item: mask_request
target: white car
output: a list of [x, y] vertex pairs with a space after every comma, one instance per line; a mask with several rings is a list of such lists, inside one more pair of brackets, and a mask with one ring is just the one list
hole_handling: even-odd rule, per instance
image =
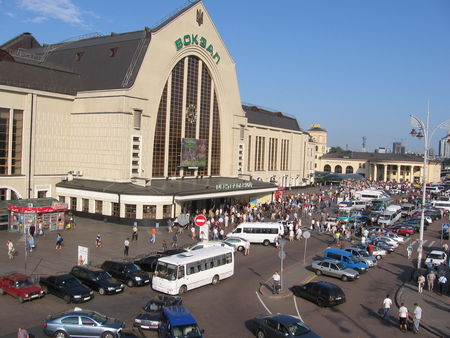
[[402, 244], [404, 241], [404, 237], [402, 236], [400, 236], [394, 232], [388, 231], [388, 232], [384, 234], [386, 235], [384, 236], [389, 237], [396, 241], [400, 244]]
[[447, 255], [444, 251], [438, 250], [432, 250], [427, 256], [425, 263], [426, 264], [432, 263], [436, 265], [446, 264], [447, 262]]
[[224, 244], [228, 244], [233, 247], [234, 247], [235, 251], [237, 251], [241, 252], [245, 250], [245, 246], [248, 241], [247, 241], [244, 239], [237, 237], [227, 237], [229, 238], [225, 238], [223, 241]]
[[235, 251], [234, 247], [232, 247], [229, 245], [225, 244], [221, 241], [201, 241], [185, 249], [188, 251], [198, 250], [204, 248], [212, 247], [217, 246], [228, 247], [232, 250]]
[[392, 238], [388, 236], [376, 236], [372, 239], [378, 239], [383, 241], [391, 245], [395, 248], [397, 248], [399, 244], [397, 241]]

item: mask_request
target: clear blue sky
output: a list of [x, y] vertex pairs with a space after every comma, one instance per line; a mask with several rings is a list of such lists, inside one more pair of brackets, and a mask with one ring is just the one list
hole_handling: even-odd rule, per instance
[[[312, 123], [318, 123], [329, 132], [329, 145], [361, 151], [363, 135], [367, 137], [367, 148], [371, 151], [380, 146], [392, 148], [392, 141], [403, 141], [408, 150], [423, 151], [423, 141], [409, 137], [410, 126], [409, 114], [414, 114], [425, 121], [428, 100], [430, 100], [431, 127], [450, 118], [450, 0], [296, 0], [276, 1], [254, 0], [204, 0], [205, 5], [236, 64], [242, 101], [274, 109], [296, 116], [301, 127], [307, 130]], [[165, 18], [186, 5], [186, 0], [0, 0], [0, 44], [24, 32], [30, 32], [42, 43], [57, 43], [74, 36], [95, 32], [106, 34], [140, 30], [146, 26], [153, 27]], [[438, 139], [446, 134], [446, 130], [437, 130], [431, 146], [437, 151]]]

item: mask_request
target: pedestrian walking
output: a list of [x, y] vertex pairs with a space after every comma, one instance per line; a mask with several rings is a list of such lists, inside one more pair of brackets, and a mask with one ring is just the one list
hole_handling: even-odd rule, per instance
[[157, 233], [156, 228], [152, 228], [151, 233], [151, 243], [154, 244], [156, 243], [156, 235]]
[[43, 225], [43, 223], [41, 222], [39, 222], [38, 227], [38, 233], [40, 236], [44, 236]]
[[421, 276], [420, 274], [417, 281], [418, 285], [418, 292], [421, 293], [423, 292], [423, 288], [425, 284], [425, 280], [426, 282], [425, 276], [421, 274]]
[[18, 333], [17, 337], [20, 338], [29, 338], [29, 334], [27, 330], [22, 328], [18, 328]]
[[137, 222], [134, 222], [133, 228], [132, 231], [132, 239], [131, 239], [132, 241], [136, 240], [137, 242], [138, 238], [138, 231]]
[[129, 248], [130, 242], [128, 237], [124, 242], [124, 256], [126, 256], [126, 258], [129, 254]]
[[385, 319], [389, 318], [389, 316], [388, 314], [391, 308], [392, 304], [392, 299], [391, 301], [390, 296], [389, 293], [383, 301], [383, 319]]
[[422, 308], [417, 304], [419, 303], [414, 303], [413, 317], [414, 325], [414, 329], [416, 333], [419, 331], [420, 319], [421, 321], [422, 313]]
[[278, 294], [280, 293], [281, 285], [281, 278], [277, 270], [273, 275], [272, 277], [273, 283], [273, 294]]
[[6, 244], [8, 252], [8, 255], [9, 259], [13, 259], [14, 257], [14, 251], [15, 251], [13, 243], [9, 240], [8, 240]]
[[301, 239], [302, 235], [302, 230], [299, 225], [296, 230], [296, 239], [299, 240]]
[[29, 234], [33, 237], [34, 237], [36, 228], [34, 224], [32, 224], [29, 228]]
[[250, 249], [250, 241], [245, 241], [244, 244], [244, 254], [245, 256], [249, 255]]
[[29, 251], [32, 252], [35, 247], [35, 242], [34, 238], [31, 234], [27, 236], [27, 240], [28, 246]]
[[434, 283], [436, 279], [436, 275], [434, 271], [435, 270], [431, 270], [427, 275], [428, 292], [429, 291], [433, 291], [434, 287]]
[[412, 245], [408, 245], [407, 248], [407, 255], [408, 259], [411, 259], [413, 250], [413, 246]]
[[441, 275], [438, 280], [439, 286], [439, 290], [441, 295], [443, 294], [445, 287], [445, 286], [447, 282], [447, 277], [446, 279], [445, 275]]
[[168, 250], [168, 248], [166, 240], [163, 240], [162, 246], [163, 250], [164, 251]]
[[101, 248], [102, 246], [102, 242], [100, 233], [99, 232], [96, 236], [96, 246], [97, 248]]
[[175, 233], [174, 234], [172, 237], [172, 246], [173, 248], [177, 248], [178, 246], [178, 235], [179, 234]]
[[56, 249], [58, 250], [62, 249], [63, 242], [63, 238], [60, 233], [58, 233], [56, 239]]
[[400, 329], [402, 332], [406, 332], [407, 330], [407, 326], [408, 310], [405, 306], [404, 303], [401, 303], [401, 307], [399, 309], [399, 317]]
[[190, 230], [191, 230], [191, 239], [194, 240], [195, 240], [196, 236], [196, 231], [194, 226], [192, 226]]

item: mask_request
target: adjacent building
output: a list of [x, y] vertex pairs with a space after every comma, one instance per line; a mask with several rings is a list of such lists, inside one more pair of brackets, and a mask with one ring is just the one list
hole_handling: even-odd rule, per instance
[[447, 135], [440, 139], [439, 144], [439, 156], [442, 158], [450, 158], [450, 130]]

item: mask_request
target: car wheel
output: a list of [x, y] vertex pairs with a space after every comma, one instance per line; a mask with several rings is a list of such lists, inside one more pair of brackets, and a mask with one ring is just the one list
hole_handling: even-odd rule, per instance
[[265, 335], [263, 331], [262, 330], [258, 330], [256, 334], [257, 337], [260, 338], [265, 338]]
[[317, 300], [317, 304], [319, 307], [323, 307], [325, 304], [325, 300], [323, 298], [319, 297]]
[[5, 293], [3, 289], [1, 287], [0, 289], [0, 295], [4, 295]]
[[407, 233], [406, 232], [405, 237], [409, 237], [410, 235], [411, 234]]
[[129, 287], [133, 287], [134, 285], [133, 281], [132, 280], [128, 280], [127, 282], [127, 286]]
[[379, 260], [383, 257], [381, 255], [377, 255], [376, 258], [378, 260]]
[[266, 240], [263, 241], [263, 245], [266, 246], [268, 246], [270, 243], [270, 241], [266, 239]]
[[105, 295], [105, 289], [104, 288], [100, 288], [99, 290], [99, 294], [101, 295]]
[[237, 249], [237, 251], [241, 252], [244, 251], [244, 247], [243, 246], [239, 246]]
[[317, 276], [318, 274], [318, 276], [322, 275], [322, 272], [320, 270], [316, 270], [315, 272]]
[[348, 281], [348, 277], [346, 275], [342, 275], [341, 278], [342, 281]]
[[21, 296], [19, 296], [18, 299], [19, 303], [23, 303], [24, 301], [23, 297]]
[[179, 294], [181, 295], [187, 292], [187, 287], [186, 285], [182, 285], [179, 290]]
[[45, 294], [48, 294], [48, 287], [46, 286], [42, 286], [42, 289]]
[[69, 336], [63, 331], [57, 331], [54, 335], [55, 338], [66, 338]]
[[100, 336], [103, 338], [114, 338], [115, 336], [116, 335], [110, 332], [105, 332]]
[[217, 284], [219, 280], [219, 276], [217, 275], [215, 275], [212, 280], [212, 285], [213, 285]]
[[65, 295], [63, 299], [64, 299], [65, 302], [69, 304], [71, 301], [71, 297], [67, 295]]

